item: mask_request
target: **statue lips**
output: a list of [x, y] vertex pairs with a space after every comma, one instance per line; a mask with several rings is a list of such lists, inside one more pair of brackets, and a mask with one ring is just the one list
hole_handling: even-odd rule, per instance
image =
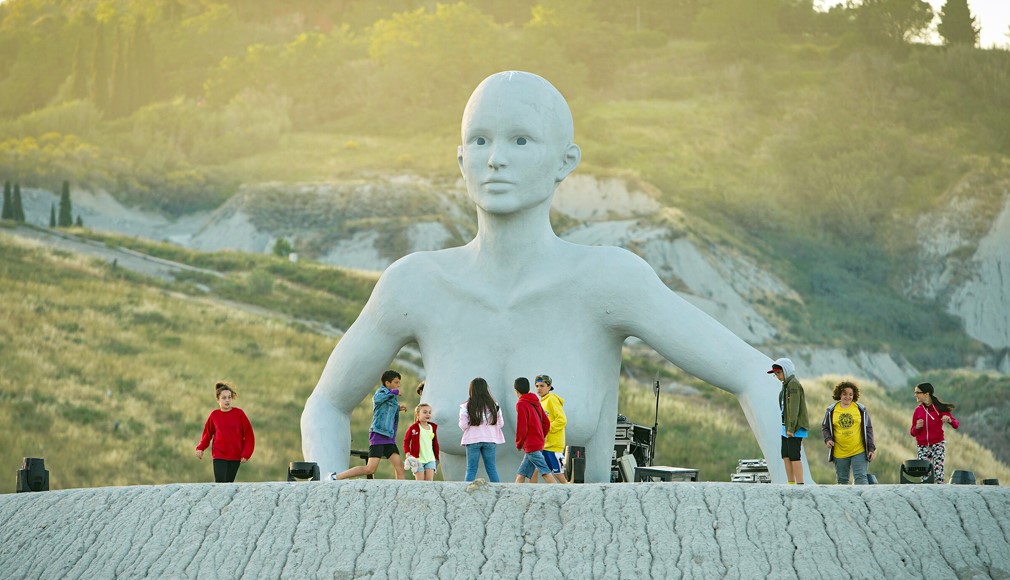
[[484, 181], [482, 184], [485, 190], [491, 193], [504, 193], [511, 189], [515, 184], [512, 182], [504, 179], [496, 178], [492, 178]]

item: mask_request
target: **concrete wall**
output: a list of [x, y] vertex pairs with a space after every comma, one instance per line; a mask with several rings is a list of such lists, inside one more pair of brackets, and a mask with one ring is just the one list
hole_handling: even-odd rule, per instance
[[201, 484], [84, 489], [0, 496], [0, 576], [7, 578], [353, 578], [650, 578], [1010, 578], [1010, 488], [985, 486], [871, 486], [863, 487], [759, 485], [704, 483], [531, 486], [380, 481], [351, 481], [334, 483]]

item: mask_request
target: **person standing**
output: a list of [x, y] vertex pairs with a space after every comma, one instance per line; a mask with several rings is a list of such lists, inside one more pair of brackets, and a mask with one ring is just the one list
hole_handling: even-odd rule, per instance
[[522, 450], [525, 454], [518, 468], [515, 483], [523, 483], [537, 471], [550, 483], [558, 483], [544, 459], [542, 452], [544, 448], [545, 435], [550, 429], [550, 421], [542, 408], [538, 397], [530, 392], [529, 380], [524, 377], [518, 377], [514, 383], [514, 389], [518, 398], [516, 405], [517, 418], [515, 443], [517, 449]]
[[496, 453], [497, 445], [505, 442], [503, 431], [504, 418], [499, 406], [490, 393], [486, 380], [477, 376], [469, 383], [469, 399], [460, 405], [458, 422], [462, 433], [461, 444], [465, 447], [467, 463], [464, 481], [470, 482], [475, 480], [479, 463], [482, 458], [489, 482], [498, 483], [500, 479], [497, 469]]
[[779, 394], [779, 404], [782, 418], [781, 451], [788, 484], [804, 484], [804, 476], [801, 458], [803, 438], [807, 438], [808, 416], [803, 387], [796, 377], [794, 363], [788, 358], [776, 359], [767, 374], [774, 374], [776, 378], [782, 382], [782, 388]]
[[943, 427], [946, 423], [956, 430], [960, 427], [957, 419], [953, 417], [954, 404], [940, 401], [935, 395], [932, 383], [924, 382], [915, 386], [914, 395], [918, 404], [913, 414], [910, 435], [916, 438], [918, 450], [917, 459], [930, 461], [935, 483], [944, 484], [945, 441]]
[[375, 473], [382, 458], [386, 458], [393, 467], [395, 479], [400, 480], [404, 479], [404, 468], [397, 445], [396, 436], [398, 430], [399, 412], [404, 412], [407, 408], [398, 401], [401, 374], [394, 370], [386, 370], [380, 378], [381, 385], [373, 396], [373, 415], [369, 431], [369, 453], [366, 465], [355, 466], [339, 473], [330, 473], [328, 480], [339, 480], [362, 475], [371, 475]]
[[868, 465], [875, 457], [875, 447], [872, 423], [867, 408], [858, 402], [860, 395], [859, 387], [854, 382], [842, 381], [834, 387], [832, 398], [838, 402], [828, 406], [822, 421], [822, 435], [828, 450], [828, 461], [835, 463], [838, 484], [848, 484], [851, 472], [856, 485], [868, 485]]
[[202, 460], [206, 448], [211, 445], [215, 483], [233, 483], [240, 466], [248, 461], [254, 451], [255, 439], [251, 423], [242, 409], [233, 406], [233, 402], [237, 397], [237, 392], [233, 386], [226, 382], [216, 382], [215, 387], [215, 395], [220, 408], [211, 412], [205, 424], [202, 437], [195, 450], [196, 457]]
[[[551, 377], [545, 374], [535, 376], [535, 388], [542, 407], [547, 415], [550, 422], [550, 429], [546, 436], [543, 454], [546, 463], [560, 483], [568, 483], [561, 467], [561, 459], [565, 446], [565, 427], [567, 423], [567, 419], [563, 406], [565, 400], [555, 393]], [[530, 479], [531, 483], [536, 483], [538, 474], [534, 473]]]
[[412, 470], [417, 481], [433, 481], [439, 457], [439, 445], [437, 433], [438, 425], [430, 421], [432, 414], [432, 406], [426, 403], [421, 403], [415, 409], [415, 422], [407, 428], [403, 442], [404, 452], [409, 460], [413, 459], [416, 464]]

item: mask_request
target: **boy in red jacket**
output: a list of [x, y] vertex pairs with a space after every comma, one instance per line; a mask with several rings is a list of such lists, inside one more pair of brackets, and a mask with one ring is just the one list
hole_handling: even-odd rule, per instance
[[537, 395], [530, 393], [530, 382], [524, 377], [518, 377], [514, 383], [514, 388], [518, 398], [516, 406], [517, 415], [516, 434], [516, 448], [524, 451], [525, 455], [519, 466], [515, 483], [523, 483], [532, 476], [535, 469], [548, 483], [558, 483], [556, 479], [544, 460], [542, 452], [545, 444], [545, 434], [549, 432], [550, 422], [546, 414], [543, 410]]

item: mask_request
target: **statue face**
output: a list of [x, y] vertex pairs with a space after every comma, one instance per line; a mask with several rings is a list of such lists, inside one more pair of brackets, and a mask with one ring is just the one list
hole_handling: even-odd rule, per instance
[[530, 208], [550, 200], [556, 186], [576, 165], [566, 161], [566, 143], [563, 136], [563, 126], [558, 113], [559, 95], [548, 90], [549, 85], [525, 77], [513, 78], [497, 74], [481, 84], [471, 97], [464, 114], [462, 126], [462, 144], [459, 148], [458, 161], [471, 199], [486, 212], [507, 214]]

